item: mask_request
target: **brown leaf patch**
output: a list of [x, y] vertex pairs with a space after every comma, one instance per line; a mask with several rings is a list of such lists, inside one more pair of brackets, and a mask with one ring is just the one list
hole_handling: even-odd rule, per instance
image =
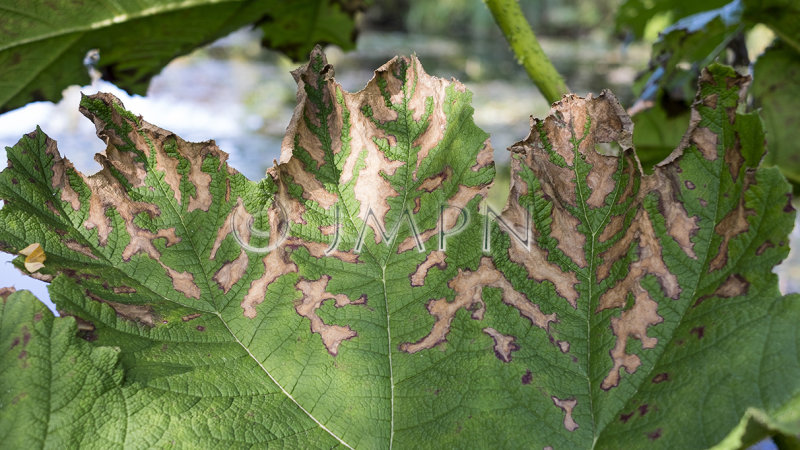
[[751, 209], [746, 208], [744, 190], [748, 188], [750, 184], [754, 182], [755, 175], [754, 172], [747, 172], [744, 185], [740, 196], [738, 205], [725, 216], [715, 227], [715, 232], [723, 238], [717, 250], [717, 253], [711, 261], [709, 267], [709, 272], [720, 270], [727, 264], [728, 258], [728, 248], [732, 239], [741, 234], [746, 233], [749, 229], [748, 217], [756, 215], [756, 212]]
[[732, 274], [711, 294], [703, 296], [698, 299], [693, 306], [697, 306], [706, 300], [712, 298], [732, 298], [747, 295], [750, 283], [740, 274]]
[[324, 275], [317, 281], [300, 280], [296, 285], [303, 295], [301, 299], [295, 302], [295, 309], [299, 315], [310, 320], [311, 332], [319, 334], [325, 347], [332, 356], [337, 356], [339, 345], [344, 341], [355, 337], [359, 334], [348, 326], [331, 325], [325, 324], [316, 312], [322, 305], [326, 301], [333, 299], [337, 308], [352, 304], [366, 305], [366, 294], [353, 302], [344, 294], [332, 294], [326, 291], [327, 284], [330, 280], [330, 276]]
[[409, 276], [411, 282], [411, 286], [422, 286], [429, 270], [433, 267], [437, 267], [443, 270], [446, 266], [445, 262], [446, 255], [444, 251], [437, 251], [439, 250], [430, 252], [422, 263], [418, 265], [416, 271]]
[[555, 405], [563, 410], [565, 415], [564, 418], [563, 423], [566, 430], [572, 432], [579, 428], [579, 426], [574, 420], [572, 416], [573, 409], [577, 404], [577, 400], [573, 398], [563, 400], [553, 396], [550, 397]]
[[494, 341], [494, 352], [497, 358], [504, 362], [509, 363], [512, 359], [512, 352], [519, 350], [519, 346], [516, 343], [516, 337], [502, 334], [493, 328], [489, 327], [482, 329], [482, 331], [491, 337]]
[[428, 335], [414, 343], [404, 343], [399, 346], [400, 350], [409, 353], [414, 353], [424, 349], [429, 349], [446, 341], [446, 337], [449, 332], [451, 323], [459, 309], [463, 308], [472, 312], [471, 317], [476, 320], [482, 320], [485, 309], [485, 305], [481, 299], [481, 294], [484, 287], [496, 287], [503, 291], [502, 301], [518, 310], [520, 315], [530, 320], [531, 324], [549, 331], [549, 324], [556, 321], [556, 313], [546, 315], [541, 312], [538, 305], [534, 304], [520, 292], [516, 291], [503, 274], [496, 269], [490, 258], [484, 257], [476, 271], [467, 271], [460, 269], [457, 275], [447, 284], [456, 294], [455, 298], [451, 303], [446, 299], [430, 300], [427, 305], [428, 310], [435, 320], [432, 330]]

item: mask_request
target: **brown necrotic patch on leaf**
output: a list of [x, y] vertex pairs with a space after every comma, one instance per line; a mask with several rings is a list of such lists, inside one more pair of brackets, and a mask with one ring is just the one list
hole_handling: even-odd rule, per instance
[[324, 274], [320, 279], [315, 281], [301, 280], [295, 285], [304, 296], [295, 302], [295, 309], [299, 315], [310, 320], [311, 332], [319, 334], [326, 349], [333, 356], [337, 356], [339, 345], [344, 341], [355, 337], [359, 334], [348, 326], [326, 325], [317, 314], [317, 310], [321, 307], [324, 302], [333, 299], [336, 307], [343, 307], [351, 304], [366, 305], [367, 298], [365, 294], [353, 302], [345, 294], [332, 294], [326, 291], [330, 276]]
[[549, 324], [556, 321], [556, 313], [545, 314], [522, 293], [514, 289], [510, 282], [495, 267], [490, 258], [483, 257], [477, 271], [472, 271], [460, 269], [457, 275], [447, 284], [456, 294], [452, 303], [446, 299], [430, 300], [427, 305], [427, 309], [436, 320], [430, 333], [415, 343], [404, 343], [399, 346], [400, 350], [409, 353], [414, 353], [424, 349], [429, 349], [446, 341], [452, 321], [460, 309], [472, 311], [471, 317], [476, 320], [482, 320], [485, 310], [485, 306], [481, 298], [483, 287], [494, 287], [503, 290], [502, 301], [518, 310], [520, 315], [528, 319], [532, 324], [549, 332]]
[[[447, 226], [455, 226], [461, 213], [460, 209], [466, 206], [469, 201], [476, 197], [485, 198], [488, 192], [488, 185], [473, 186], [459, 185], [457, 192], [449, 198], [447, 203], [448, 207], [442, 212], [440, 220], [445, 224], [445, 229], [451, 229]], [[400, 253], [416, 248], [416, 237], [412, 235], [405, 238], [398, 246], [397, 252]], [[422, 243], [425, 243], [439, 232], [438, 225], [432, 228], [424, 230], [419, 233], [419, 238]]]
[[[577, 308], [577, 300], [579, 295], [575, 287], [578, 283], [577, 275], [573, 272], [564, 271], [556, 264], [548, 260], [547, 252], [536, 245], [531, 245], [527, 248], [519, 241], [512, 238], [508, 253], [510, 260], [523, 266], [527, 271], [530, 278], [539, 282], [548, 281], [553, 284], [558, 295], [565, 299], [573, 308]], [[518, 230], [523, 234], [526, 229], [527, 211], [517, 203], [511, 203], [510, 197], [509, 204], [502, 213], [503, 218], [513, 229]], [[571, 238], [573, 231], [567, 231], [563, 235], [562, 241], [566, 241]], [[586, 238], [575, 231], [574, 234], [581, 237], [580, 245]], [[531, 240], [536, 233], [530, 233], [527, 239]], [[514, 186], [512, 186], [511, 196], [515, 195]], [[516, 163], [512, 162], [512, 167]]]
[[[250, 225], [254, 218], [246, 211], [241, 198], [238, 198], [235, 206], [228, 215], [217, 232], [216, 237], [211, 249], [210, 255], [210, 259], [214, 260], [221, 245], [223, 240], [235, 231], [243, 242], [250, 242], [251, 232]], [[214, 275], [213, 279], [226, 294], [233, 285], [241, 279], [249, 263], [249, 259], [246, 251], [242, 248], [238, 257], [233, 261], [226, 262]]]
[[226, 263], [216, 272], [212, 278], [226, 294], [234, 284], [241, 280], [249, 265], [249, 259], [246, 252], [241, 251], [239, 255], [235, 260]]
[[285, 247], [280, 247], [270, 252], [263, 258], [264, 272], [260, 277], [252, 281], [247, 292], [243, 298], [241, 304], [244, 316], [251, 319], [255, 318], [257, 314], [256, 307], [265, 300], [268, 286], [273, 282], [283, 275], [297, 271], [297, 266], [291, 261], [289, 253], [285, 251]]
[[74, 240], [68, 240], [63, 243], [66, 247], [74, 251], [82, 254], [96, 260], [98, 258], [92, 251], [89, 247], [79, 243]]
[[[381, 108], [381, 95], [377, 80], [380, 76], [387, 81], [389, 91], [402, 93], [402, 85], [391, 75], [400, 60], [396, 58], [376, 71], [376, 76], [365, 89], [355, 94], [345, 93], [333, 78], [333, 72], [320, 48], [316, 47], [310, 56], [310, 62], [292, 73], [298, 84], [297, 105], [282, 144], [280, 166], [287, 164], [293, 169], [294, 182], [300, 184], [310, 196], [313, 191], [317, 201], [330, 202], [329, 195], [321, 191], [323, 182], [344, 186], [355, 176], [354, 194], [362, 209], [356, 213], [362, 220], [366, 218], [367, 208], [371, 208], [379, 220], [383, 220], [389, 207], [386, 199], [399, 195], [384, 176], [393, 174], [404, 162], [389, 160], [379, 148], [374, 139], [387, 138], [361, 109], [368, 104], [378, 119], [389, 120], [396, 118], [396, 113]], [[345, 116], [349, 117], [350, 140], [347, 144], [352, 149], [341, 167], [331, 172], [339, 179], [321, 180], [316, 174], [327, 158], [332, 161], [339, 159], [333, 157], [341, 152], [344, 147], [341, 137]], [[296, 147], [304, 149], [318, 166], [308, 167], [299, 162], [292, 164]], [[325, 135], [332, 140], [328, 143], [321, 142], [314, 129], [323, 125], [319, 116], [324, 116], [326, 126]], [[363, 168], [355, 175], [356, 165], [362, 152], [366, 153]], [[380, 243], [381, 233], [375, 228], [376, 241]], [[313, 98], [308, 95], [307, 90], [318, 91]], [[342, 95], [343, 102], [337, 101], [337, 92]], [[316, 185], [303, 185], [311, 181]], [[386, 113], [390, 117], [380, 117]], [[302, 172], [309, 172], [307, 177]]]
[[424, 285], [424, 280], [429, 270], [433, 267], [437, 267], [443, 270], [446, 266], [445, 262], [446, 252], [437, 250], [430, 252], [422, 263], [418, 265], [416, 271], [408, 276], [412, 286], [420, 286]]
[[774, 248], [775, 246], [772, 242], [768, 241], [766, 241], [759, 246], [756, 251], [756, 255], [759, 256], [763, 254], [766, 250], [770, 248]]
[[[157, 319], [152, 308], [148, 305], [127, 304], [106, 300], [94, 293], [86, 289], [85, 293], [88, 297], [95, 301], [109, 305], [116, 313], [121, 318], [143, 324], [149, 327], [153, 327]], [[94, 329], [93, 324], [91, 329]]]
[[712, 161], [716, 159], [718, 155], [718, 145], [717, 136], [713, 131], [708, 128], [702, 127], [698, 127], [692, 135], [691, 133], [691, 144], [697, 147], [697, 148], [705, 158]]
[[694, 244], [691, 240], [699, 229], [698, 217], [690, 217], [683, 205], [680, 195], [680, 183], [678, 179], [676, 170], [667, 170], [657, 167], [653, 176], [647, 177], [643, 180], [641, 193], [642, 197], [649, 194], [657, 195], [659, 211], [664, 217], [667, 232], [679, 245], [684, 253], [692, 259], [697, 259], [694, 249]]
[[[56, 142], [48, 137], [45, 141], [45, 153], [52, 158], [51, 169], [53, 172], [51, 183], [52, 188], [60, 192], [60, 199], [64, 202], [69, 204], [73, 210], [78, 211], [80, 208], [80, 203], [79, 196], [69, 182], [69, 173], [76, 173], [73, 164], [68, 160], [62, 157], [58, 151]], [[35, 139], [36, 132], [28, 134], [28, 138]]]
[[723, 237], [716, 254], [709, 264], [709, 272], [721, 270], [727, 263], [728, 259], [729, 245], [732, 239], [739, 235], [749, 231], [749, 226], [748, 217], [756, 215], [755, 211], [746, 207], [744, 191], [752, 184], [755, 183], [755, 173], [752, 171], [747, 171], [744, 182], [737, 206], [728, 213], [715, 227], [715, 233]]
[[667, 381], [669, 381], [669, 374], [665, 372], [657, 374], [652, 380], [652, 383], [657, 384]]
[[706, 300], [713, 298], [732, 298], [746, 295], [749, 289], [750, 284], [741, 274], [731, 274], [713, 293], [700, 297], [694, 304], [695, 307], [699, 305]]
[[2, 299], [4, 303], [10, 295], [17, 291], [14, 287], [3, 287], [1, 288], [0, 289], [0, 299]]
[[564, 411], [564, 417], [563, 424], [566, 430], [572, 432], [578, 429], [579, 425], [575, 422], [572, 416], [573, 411], [577, 403], [577, 399], [572, 398], [568, 399], [560, 399], [554, 396], [551, 396], [553, 403]]
[[446, 166], [444, 170], [434, 175], [423, 180], [418, 189], [427, 192], [433, 192], [441, 187], [442, 184], [448, 179], [452, 177], [453, 173], [451, 166]]
[[494, 352], [497, 358], [504, 362], [509, 363], [512, 359], [512, 352], [519, 350], [520, 347], [516, 344], [516, 337], [503, 334], [491, 327], [486, 327], [482, 331], [491, 337], [494, 341]]
[[634, 288], [642, 289], [640, 282], [649, 274], [657, 277], [665, 294], [670, 298], [677, 299], [681, 291], [676, 276], [668, 270], [663, 260], [662, 249], [648, 214], [644, 209], [640, 209], [626, 230], [625, 235], [607, 250], [600, 255], [603, 261], [597, 270], [597, 280], [601, 281], [608, 277], [611, 272], [611, 267], [615, 262], [625, 258], [631, 246], [635, 245], [638, 258], [630, 264], [626, 276], [600, 297], [597, 312], [609, 308], [620, 308], [624, 306], [628, 293], [634, 292]]
[[626, 353], [626, 347], [629, 338], [640, 339], [643, 349], [653, 349], [658, 342], [657, 338], [647, 336], [647, 328], [662, 322], [663, 318], [657, 314], [658, 303], [652, 299], [649, 293], [637, 284], [632, 288], [634, 293], [634, 304], [632, 308], [622, 312], [621, 317], [611, 317], [611, 328], [617, 339], [614, 347], [609, 351], [613, 362], [613, 366], [609, 373], [604, 379], [601, 385], [602, 389], [607, 390], [618, 385], [620, 380], [620, 369], [624, 368], [630, 375], [642, 364], [640, 358], [636, 355]]
[[[290, 195], [287, 186], [279, 181], [277, 168], [272, 167], [267, 174], [277, 180], [278, 190], [273, 203], [267, 211], [270, 230], [268, 245], [272, 248], [262, 259], [264, 272], [260, 277], [252, 281], [241, 302], [244, 316], [253, 319], [257, 314], [256, 307], [265, 301], [269, 285], [283, 275], [297, 272], [297, 266], [291, 259], [291, 251], [298, 248], [305, 248], [314, 258], [332, 257], [348, 263], [359, 263], [358, 254], [337, 250], [329, 251], [327, 243], [309, 241], [287, 234], [284, 241], [280, 231], [286, 226], [291, 226], [286, 220], [295, 224], [304, 224], [303, 213], [305, 209], [302, 203]], [[212, 254], [216, 256], [216, 251], [223, 239], [235, 229], [246, 243], [251, 235], [249, 227], [252, 222], [252, 217], [239, 203], [228, 218], [237, 217], [234, 224], [223, 225], [218, 231]], [[235, 276], [246, 269], [242, 250], [238, 258], [239, 267], [222, 268], [230, 273], [219, 273], [214, 279], [218, 282], [226, 282], [219, 285], [223, 288], [229, 284], [233, 286]], [[280, 210], [279, 204], [286, 210], [286, 217]], [[237, 264], [236, 260], [228, 264]], [[230, 275], [228, 279], [223, 277]]]

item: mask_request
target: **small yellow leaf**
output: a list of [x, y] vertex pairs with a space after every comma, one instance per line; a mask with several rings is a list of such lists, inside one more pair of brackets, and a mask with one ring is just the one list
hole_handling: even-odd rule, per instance
[[40, 244], [35, 242], [19, 252], [22, 255], [26, 256], [24, 263], [25, 268], [31, 273], [35, 272], [44, 267], [44, 261], [46, 260], [46, 256]]

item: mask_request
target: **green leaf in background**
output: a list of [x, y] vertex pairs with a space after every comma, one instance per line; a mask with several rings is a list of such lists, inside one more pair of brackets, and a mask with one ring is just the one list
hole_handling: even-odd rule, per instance
[[[98, 159], [104, 169], [90, 177], [77, 172], [40, 129], [8, 151], [9, 167], [0, 174], [0, 246], [10, 253], [40, 242], [48, 258], [35, 277], [51, 281], [50, 295], [64, 315], [77, 316], [87, 343], [68, 341], [83, 354], [116, 346], [118, 363], [109, 358], [91, 381], [119, 397], [97, 427], [81, 415], [57, 430], [0, 424], [1, 437], [12, 442], [92, 442], [131, 446], [254, 446], [388, 448], [498, 447], [503, 448], [700, 448], [720, 443], [753, 407], [770, 416], [787, 410], [800, 391], [799, 297], [780, 295], [772, 267], [784, 258], [795, 212], [787, 202], [789, 187], [776, 169], [756, 169], [764, 142], [757, 115], [736, 113], [744, 78], [718, 65], [703, 74], [689, 130], [673, 155], [643, 176], [631, 144], [632, 123], [611, 93], [589, 98], [565, 97], [546, 119], [534, 121], [529, 137], [513, 146], [510, 201], [502, 213], [478, 210], [494, 174], [488, 136], [473, 124], [469, 93], [460, 83], [427, 76], [415, 58], [395, 58], [380, 68], [365, 89], [351, 95], [336, 83], [322, 53], [315, 50], [308, 65], [295, 72], [299, 103], [284, 140], [280, 162], [257, 184], [238, 174], [212, 142], [190, 143], [135, 116], [107, 93], [85, 98], [80, 106], [109, 147]], [[11, 296], [28, 313], [1, 321], [1, 336], [19, 336], [41, 310]], [[7, 364], [0, 375], [12, 399], [30, 386], [8, 380], [32, 378], [19, 364]], [[50, 410], [42, 400], [17, 407], [16, 414]], [[51, 401], [68, 402], [76, 394], [67, 389], [54, 391]], [[30, 360], [46, 371], [60, 353]], [[17, 346], [5, 358], [18, 362]]]
[[745, 5], [745, 15], [746, 19], [753, 23], [762, 23], [768, 26], [778, 37], [781, 40], [791, 47], [797, 52], [800, 52], [800, 4], [793, 0], [743, 0]]
[[729, 0], [706, 0], [702, 1], [690, 0], [625, 0], [616, 11], [616, 25], [618, 30], [630, 30], [637, 39], [645, 38], [645, 31], [649, 23], [660, 16], [666, 16], [671, 22], [700, 12], [721, 7], [726, 4]]
[[771, 437], [779, 449], [790, 449], [794, 450], [800, 448], [800, 397], [797, 397], [784, 408], [771, 416], [759, 409], [748, 409], [738, 426], [721, 442], [712, 448], [716, 449], [747, 448], [760, 442], [766, 434]]
[[640, 98], [644, 100], [654, 100], [662, 90], [672, 98], [688, 102], [694, 97], [695, 81], [701, 69], [712, 63], [745, 28], [742, 19], [743, 6], [740, 0], [736, 0], [715, 10], [704, 11], [681, 19], [661, 32], [658, 39], [653, 45], [649, 67], [642, 78], [646, 80], [641, 90]]
[[264, 32], [263, 42], [265, 46], [282, 51], [295, 60], [304, 58], [316, 43], [332, 43], [347, 49], [352, 48], [355, 36], [354, 14], [364, 6], [358, 1], [320, 0], [301, 0], [293, 2], [244, 0], [162, 0], [99, 2], [1, 0], [0, 8], [0, 113], [39, 100], [59, 101], [63, 89], [72, 84], [88, 84], [90, 79], [83, 60], [91, 49], [98, 49], [100, 57], [97, 67], [106, 79], [129, 92], [144, 95], [151, 78], [173, 59], [211, 42], [249, 24], [260, 26]]
[[800, 112], [793, 102], [800, 94], [800, 54], [785, 44], [772, 47], [759, 57], [754, 68], [754, 78], [752, 90], [756, 106], [760, 107], [760, 114], [764, 122], [769, 151], [765, 159], [765, 163], [779, 167], [795, 186], [800, 186], [800, 141], [797, 136]]
[[635, 132], [633, 136], [633, 142], [638, 157], [644, 169], [648, 172], [657, 164], [669, 155], [680, 142], [690, 121], [690, 112], [678, 110], [673, 116], [657, 104], [651, 107], [638, 112], [631, 117], [634, 123]]

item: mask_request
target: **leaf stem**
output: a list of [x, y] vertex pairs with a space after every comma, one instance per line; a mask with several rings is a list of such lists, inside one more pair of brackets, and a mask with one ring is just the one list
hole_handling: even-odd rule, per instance
[[528, 22], [524, 16], [517, 0], [484, 0], [510, 45], [518, 61], [525, 69], [529, 76], [548, 101], [552, 103], [561, 99], [563, 95], [570, 92], [563, 79], [542, 49]]

